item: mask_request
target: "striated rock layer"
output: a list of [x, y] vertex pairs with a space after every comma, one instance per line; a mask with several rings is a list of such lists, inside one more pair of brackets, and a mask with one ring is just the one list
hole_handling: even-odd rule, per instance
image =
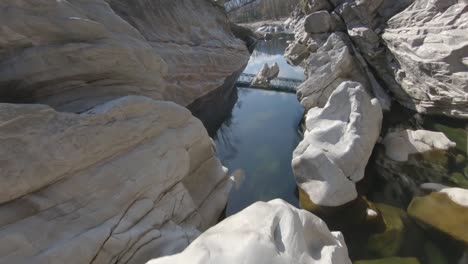
[[184, 264], [188, 263], [199, 264], [235, 264], [239, 263], [250, 264], [288, 264], [292, 263], [305, 264], [351, 264], [343, 237], [340, 232], [331, 232], [323, 221], [314, 215], [306, 211], [297, 209], [281, 200], [274, 200], [267, 203], [257, 202], [239, 213], [230, 217], [207, 231], [194, 241], [186, 250], [179, 254], [152, 260], [147, 264]]
[[0, 263], [142, 263], [152, 258], [181, 251], [201, 231], [215, 223], [224, 207], [232, 183], [216, 156], [213, 144], [201, 122], [193, 117], [188, 110], [173, 103], [156, 101], [145, 97], [130, 96], [106, 103], [81, 114], [60, 113], [45, 105], [26, 105], [0, 104], [0, 154], [2, 158], [0, 169], [1, 180], [0, 191]]
[[[467, 28], [468, 16], [468, 3], [464, 0], [377, 0], [370, 1], [345, 0], [308, 0], [302, 14], [295, 17], [295, 40], [288, 49], [286, 55], [291, 63], [308, 65], [306, 59], [314, 53], [322, 53], [325, 36], [342, 32], [351, 40], [346, 43], [352, 58], [358, 66], [353, 68], [352, 79], [361, 82], [378, 99], [385, 110], [389, 110], [391, 102], [389, 95], [406, 107], [424, 114], [443, 115], [458, 118], [468, 118], [468, 66], [467, 62], [468, 46]], [[357, 79], [367, 79], [367, 83]]]
[[461, 118], [468, 118], [468, 2], [463, 0], [416, 0], [409, 8], [391, 18], [388, 22], [388, 26], [382, 36], [388, 48], [396, 60], [398, 65], [395, 71], [395, 79], [404, 91], [411, 99], [403, 98], [396, 93], [397, 99], [404, 105], [425, 114], [441, 114]]
[[248, 52], [244, 43], [232, 35], [227, 19], [218, 6], [207, 0], [154, 1], [142, 0], [82, 0], [72, 1], [29, 0], [21, 1], [8, 0], [0, 2], [0, 101], [12, 103], [37, 103], [46, 104], [62, 111], [81, 112], [107, 101], [126, 95], [142, 95], [155, 99], [169, 100], [185, 106], [221, 86], [226, 78], [244, 66], [248, 60]]

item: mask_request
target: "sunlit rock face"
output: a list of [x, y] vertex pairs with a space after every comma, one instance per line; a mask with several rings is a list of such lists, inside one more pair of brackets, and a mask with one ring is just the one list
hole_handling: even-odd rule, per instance
[[232, 182], [215, 154], [215, 148], [202, 123], [184, 107], [214, 91], [242, 70], [249, 56], [245, 43], [233, 36], [225, 14], [217, 4], [205, 0], [183, 1], [146, 1], [83, 0], [67, 1], [35, 0], [8, 0], [0, 2], [0, 152], [0, 263], [143, 263], [153, 258], [179, 252], [202, 231], [216, 223], [225, 205]]
[[[373, 1], [343, 0], [330, 1], [334, 8], [328, 9], [318, 1], [308, 0], [302, 15], [296, 16], [296, 39], [291, 45], [286, 54], [294, 64], [307, 63], [306, 58], [324, 45], [316, 41], [318, 34], [333, 31], [345, 32], [352, 41], [347, 44], [353, 56], [365, 71], [369, 84], [362, 83], [380, 102], [384, 109], [390, 109], [390, 102], [386, 92], [404, 106], [423, 114], [444, 115], [457, 118], [468, 118], [468, 86], [467, 78], [468, 66], [466, 59], [468, 41], [467, 37], [468, 5], [467, 1], [449, 0], [377, 0]], [[321, 23], [313, 23], [307, 27], [303, 26], [309, 17], [324, 17]], [[340, 20], [344, 27], [338, 26], [333, 30], [332, 24], [340, 25]], [[326, 23], [332, 18], [336, 23]], [[325, 15], [328, 11], [330, 16]]]
[[331, 95], [329, 100], [323, 108], [312, 108], [306, 115], [306, 129], [303, 140], [294, 151], [292, 165], [294, 174], [299, 187], [306, 192], [312, 202], [317, 205], [326, 206], [337, 206], [345, 204], [357, 198], [355, 183], [363, 179], [365, 168], [380, 133], [382, 118], [382, 111], [380, 105], [376, 99], [371, 99], [361, 84], [354, 82], [343, 82]]
[[382, 36], [390, 51], [398, 63], [398, 67], [395, 70], [395, 80], [400, 84], [402, 89], [410, 96], [411, 100], [396, 97], [402, 104], [423, 113], [432, 114], [441, 114], [461, 118], [468, 118], [468, 33], [468, 2], [452, 0], [417, 0], [404, 11], [393, 17], [388, 22], [388, 26]]
[[188, 110], [173, 103], [157, 101], [144, 97], [130, 96], [106, 103], [80, 114], [59, 113], [47, 106], [41, 105], [0, 104], [0, 153], [2, 157], [0, 196], [0, 263], [143, 263], [152, 258], [178, 252], [203, 230], [215, 223], [224, 207], [232, 182], [226, 175], [226, 171], [215, 156], [213, 144], [201, 122], [193, 117]]
[[8, 0], [0, 2], [0, 61], [0, 101], [15, 103], [44, 103], [62, 111], [81, 112], [107, 101], [126, 95], [142, 95], [155, 99], [169, 100], [185, 106], [221, 86], [226, 78], [244, 66], [248, 59], [248, 52], [243, 42], [233, 36], [226, 17], [217, 5], [206, 0], [158, 1], [91, 0], [67, 1], [33, 0], [19, 1]]
[[424, 189], [435, 191], [428, 195], [421, 197], [415, 197], [412, 201], [408, 208], [409, 214], [418, 221], [423, 223], [430, 227], [445, 233], [458, 240], [468, 244], [468, 234], [466, 231], [466, 225], [468, 222], [468, 189], [453, 188], [437, 184], [429, 184], [431, 183], [420, 186]]
[[151, 260], [146, 264], [184, 264], [188, 263], [199, 264], [216, 264], [220, 263], [231, 264], [243, 263], [248, 264], [288, 264], [292, 263], [305, 264], [351, 264], [343, 237], [340, 232], [330, 232], [327, 226], [321, 219], [309, 212], [295, 208], [281, 200], [274, 200], [267, 203], [263, 202], [258, 202], [245, 209], [237, 214], [230, 217], [205, 232], [180, 254]]

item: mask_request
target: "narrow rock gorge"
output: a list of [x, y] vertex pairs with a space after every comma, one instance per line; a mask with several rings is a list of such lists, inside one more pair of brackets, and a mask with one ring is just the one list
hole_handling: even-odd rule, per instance
[[139, 263], [351, 264], [468, 264], [468, 0], [50, 0], [5, 0], [0, 3], [0, 255], [0, 263]]
[[0, 176], [2, 180], [0, 195], [0, 263], [144, 263], [152, 258], [181, 251], [202, 231], [216, 223], [224, 208], [229, 191], [234, 183], [216, 156], [215, 147], [202, 123], [184, 107], [220, 88], [242, 70], [249, 57], [246, 44], [232, 34], [228, 19], [220, 7], [208, 0], [184, 1], [113, 1], [95, 0], [62, 1], [38, 0], [25, 1], [10, 0], [1, 2], [0, 59], [0, 113], [1, 155]]

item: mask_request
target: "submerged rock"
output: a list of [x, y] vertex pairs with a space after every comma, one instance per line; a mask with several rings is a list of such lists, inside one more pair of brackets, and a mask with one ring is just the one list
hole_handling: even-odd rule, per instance
[[351, 82], [344, 82], [334, 91], [324, 108], [311, 108], [306, 116], [306, 129], [303, 140], [294, 151], [292, 165], [294, 174], [299, 187], [307, 193], [311, 201], [315, 204], [325, 206], [340, 206], [357, 198], [355, 183], [363, 179], [364, 171], [380, 132], [382, 117], [382, 111], [377, 100], [371, 99], [365, 90], [359, 83]]
[[274, 64], [270, 66], [266, 63], [264, 65], [260, 71], [259, 71], [254, 79], [251, 84], [252, 87], [268, 87], [271, 81], [272, 80], [278, 77], [280, 71], [279, 66], [276, 62]]
[[156, 101], [145, 97], [130, 96], [106, 103], [81, 114], [60, 113], [45, 105], [28, 105], [0, 104], [0, 155], [4, 161], [0, 164], [0, 263], [142, 263], [152, 258], [178, 252], [184, 248], [202, 231], [216, 222], [225, 205], [228, 193], [233, 184], [216, 156], [212, 142], [201, 122], [193, 117], [188, 110], [173, 103]]
[[468, 65], [466, 59], [468, 48], [468, 6], [467, 1], [437, 0], [430, 1], [424, 0], [416, 0], [411, 6], [390, 19], [382, 37], [391, 53], [397, 61], [398, 66], [394, 71], [395, 79], [409, 97], [399, 96], [399, 92], [394, 93], [401, 104], [426, 114], [442, 114], [459, 118], [468, 118]]
[[184, 264], [188, 263], [199, 264], [216, 264], [220, 263], [231, 264], [241, 263], [250, 264], [288, 264], [293, 263], [304, 264], [308, 263], [327, 264], [351, 264], [343, 237], [340, 232], [330, 232], [327, 226], [321, 219], [306, 211], [297, 209], [281, 200], [274, 200], [267, 203], [257, 202], [239, 213], [230, 217], [208, 230], [200, 236], [180, 254], [152, 260], [147, 264]]
[[387, 182], [386, 187], [388, 195], [392, 194], [393, 198], [399, 200], [399, 203], [406, 206], [415, 194], [419, 194], [419, 187], [422, 183], [429, 182], [452, 184], [462, 187], [468, 186], [468, 177], [463, 174], [463, 170], [466, 165], [466, 158], [465, 154], [457, 153], [457, 144], [449, 139], [444, 133], [421, 130], [411, 130], [407, 129], [388, 133], [380, 145], [376, 148], [375, 155], [375, 165], [379, 175]]
[[459, 188], [452, 188], [441, 185], [430, 184], [421, 186], [426, 189], [431, 189], [437, 191], [422, 197], [415, 197], [408, 208], [408, 214], [420, 222], [449, 235], [454, 238], [465, 243], [468, 243], [468, 234], [467, 230], [468, 222], [468, 190]]
[[388, 157], [395, 161], [399, 161], [403, 162], [408, 160], [409, 155], [417, 153], [422, 153], [435, 150], [447, 150], [456, 146], [456, 143], [450, 141], [443, 133], [424, 130], [420, 130], [414, 131], [409, 129], [401, 131], [387, 134], [382, 143], [385, 145], [385, 152]]
[[368, 252], [367, 254], [376, 257], [386, 258], [411, 254], [418, 252], [422, 249], [422, 244], [425, 239], [422, 230], [417, 226], [403, 209], [386, 204], [376, 203], [375, 205], [378, 210], [379, 215], [382, 217], [384, 229], [369, 236], [365, 247]]

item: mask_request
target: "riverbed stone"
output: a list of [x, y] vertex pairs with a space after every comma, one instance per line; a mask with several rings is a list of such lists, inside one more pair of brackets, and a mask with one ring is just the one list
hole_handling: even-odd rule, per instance
[[186, 109], [171, 102], [155, 101], [147, 97], [129, 96], [105, 103], [80, 114], [58, 112], [46, 105], [0, 104], [0, 155], [3, 160], [0, 165], [0, 263], [142, 263], [152, 258], [181, 251], [201, 232], [216, 222], [225, 206], [233, 182], [227, 175], [227, 171], [216, 157], [212, 143], [202, 123]]
[[321, 219], [309, 212], [294, 207], [281, 200], [274, 200], [267, 203], [263, 202], [258, 202], [230, 217], [206, 231], [187, 247], [182, 253], [149, 261], [148, 264], [184, 264], [188, 263], [199, 264], [216, 264], [220, 263], [231, 264], [243, 263], [248, 264], [284, 264], [297, 263], [304, 264], [308, 263], [327, 264], [351, 264], [344, 238], [340, 232], [330, 232], [326, 224]]
[[415, 197], [408, 208], [408, 214], [423, 224], [447, 234], [456, 239], [465, 243], [468, 243], [468, 234], [467, 230], [468, 222], [468, 189], [452, 188], [441, 185], [432, 184], [422, 186], [423, 188], [437, 190], [428, 195], [421, 197]]
[[[397, 191], [401, 204], [405, 204], [409, 203], [414, 195], [419, 193], [419, 186], [426, 182], [449, 183], [453, 183], [461, 187], [466, 186], [466, 181], [464, 175], [462, 175], [464, 164], [456, 165], [456, 158], [454, 154], [456, 143], [452, 141], [441, 132], [418, 130], [410, 130], [406, 129], [388, 133], [382, 142], [382, 146], [377, 147], [375, 153], [375, 165], [379, 175], [390, 184], [394, 192]], [[459, 155], [464, 157], [464, 153]]]
[[371, 153], [380, 133], [382, 118], [382, 111], [377, 100], [371, 99], [361, 84], [354, 82], [344, 82], [333, 92], [324, 108], [311, 108], [306, 115], [304, 139], [294, 151], [292, 165], [296, 181], [301, 189], [305, 191], [313, 203], [322, 206], [340, 206], [357, 198], [355, 183], [361, 180], [364, 176], [364, 171]]
[[456, 146], [456, 144], [448, 139], [443, 133], [424, 130], [411, 130], [407, 129], [398, 132], [394, 132], [387, 134], [382, 143], [385, 147], [385, 152], [388, 157], [395, 161], [403, 162], [408, 160], [409, 155], [417, 153], [422, 153], [435, 150], [447, 150]]
[[401, 248], [404, 241], [405, 224], [404, 219], [408, 217], [404, 210], [389, 205], [381, 204], [376, 204], [380, 214], [382, 215], [385, 226], [385, 230], [382, 232], [377, 234], [371, 235], [367, 243], [367, 247], [372, 253], [381, 257], [389, 257], [397, 255], [397, 254]]

